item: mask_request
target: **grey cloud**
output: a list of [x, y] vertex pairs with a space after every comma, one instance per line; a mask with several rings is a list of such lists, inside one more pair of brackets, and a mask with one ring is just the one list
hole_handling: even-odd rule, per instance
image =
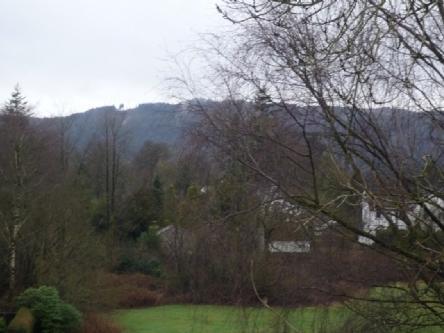
[[145, 102], [165, 99], [166, 97], [161, 88], [161, 73], [166, 70], [166, 66], [162, 60], [167, 56], [167, 50], [172, 53], [177, 52], [196, 38], [196, 33], [209, 31], [224, 23], [215, 9], [213, 0], [164, 0], [160, 1], [144, 0], [78, 0], [74, 1], [60, 0], [2, 0], [0, 4], [0, 11], [2, 15], [0, 22], [0, 37], [2, 44], [0, 51], [0, 71], [2, 78], [0, 85], [0, 99], [5, 101], [15, 83], [19, 82], [30, 101], [37, 104], [38, 114], [47, 114], [59, 112], [58, 108], [74, 111], [81, 111], [86, 108], [104, 104]]

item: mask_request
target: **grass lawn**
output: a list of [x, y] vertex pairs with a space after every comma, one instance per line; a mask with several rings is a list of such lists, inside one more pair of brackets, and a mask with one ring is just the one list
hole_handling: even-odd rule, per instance
[[[171, 305], [142, 309], [117, 311], [113, 316], [114, 320], [122, 326], [126, 333], [254, 333], [277, 332], [276, 328], [280, 327], [279, 332], [319, 332], [324, 326], [330, 329], [337, 327], [345, 320], [347, 313], [344, 309], [339, 307], [321, 308], [308, 308], [289, 310], [281, 310], [275, 313], [265, 309], [255, 308], [243, 308], [224, 306]], [[285, 318], [292, 326], [285, 328]]]

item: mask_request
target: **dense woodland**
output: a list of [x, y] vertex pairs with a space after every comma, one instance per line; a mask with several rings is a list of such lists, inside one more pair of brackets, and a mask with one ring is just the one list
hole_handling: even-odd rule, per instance
[[80, 129], [73, 133], [71, 119], [59, 118], [50, 123], [35, 121], [25, 98], [17, 88], [1, 110], [1, 177], [1, 205], [2, 238], [1, 287], [4, 303], [27, 287], [38, 285], [53, 285], [69, 300], [82, 307], [89, 307], [101, 302], [99, 295], [92, 294], [100, 283], [100, 272], [145, 272], [159, 277], [161, 272], [156, 234], [156, 230], [165, 225], [175, 222], [176, 214], [182, 214], [180, 204], [182, 200], [189, 200], [187, 196], [189, 188], [203, 176], [191, 164], [196, 164], [192, 156], [181, 156], [164, 143], [144, 142], [138, 152], [129, 155], [127, 146], [131, 135], [121, 130], [125, 115], [112, 109], [101, 114], [95, 131], [88, 142], [76, 142]]

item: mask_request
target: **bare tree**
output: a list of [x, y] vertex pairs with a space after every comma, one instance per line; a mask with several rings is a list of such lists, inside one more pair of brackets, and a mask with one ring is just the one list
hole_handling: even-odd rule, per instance
[[[205, 84], [212, 84], [223, 103], [206, 103], [196, 100], [192, 107], [201, 115], [202, 123], [196, 132], [219, 151], [233, 157], [277, 189], [288, 201], [309, 211], [314, 216], [333, 220], [367, 246], [382, 251], [404, 267], [409, 277], [408, 293], [429, 315], [433, 324], [443, 319], [443, 291], [440, 282], [444, 276], [442, 255], [444, 223], [443, 161], [442, 157], [444, 45], [442, 37], [444, 17], [443, 1], [352, 1], [324, 0], [303, 7], [296, 1], [242, 1], [225, 1], [219, 8], [225, 17], [237, 24], [239, 31], [225, 39], [221, 36], [208, 37], [204, 57], [209, 60], [213, 70]], [[358, 207], [366, 200], [382, 212], [387, 227], [380, 232], [362, 226], [356, 217], [340, 213], [340, 207]], [[194, 97], [203, 97], [199, 91], [191, 91]], [[431, 297], [418, 285], [426, 285]], [[256, 104], [259, 95], [265, 108]], [[413, 300], [409, 298], [397, 301], [407, 303]]]

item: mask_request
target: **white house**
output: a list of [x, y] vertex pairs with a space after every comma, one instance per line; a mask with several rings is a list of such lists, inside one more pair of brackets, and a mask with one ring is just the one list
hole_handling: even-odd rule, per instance
[[[393, 209], [386, 209], [382, 210], [377, 208], [373, 208], [365, 195], [361, 205], [362, 209], [362, 220], [363, 230], [375, 236], [377, 231], [386, 229], [391, 225], [395, 226], [399, 230], [407, 230], [408, 226], [405, 222], [407, 219], [413, 223], [419, 223], [424, 227], [430, 226], [435, 231], [439, 231], [439, 226], [431, 221], [425, 211], [425, 208], [419, 205], [412, 205], [410, 210], [406, 213], [405, 220], [400, 217], [397, 211]], [[436, 197], [430, 197], [424, 205], [428, 210], [444, 223], [444, 200]], [[370, 238], [359, 236], [359, 243], [370, 245], [374, 243]]]
[[311, 242], [309, 241], [272, 241], [271, 243], [270, 241], [268, 248], [269, 252], [274, 253], [309, 253], [311, 250]]

